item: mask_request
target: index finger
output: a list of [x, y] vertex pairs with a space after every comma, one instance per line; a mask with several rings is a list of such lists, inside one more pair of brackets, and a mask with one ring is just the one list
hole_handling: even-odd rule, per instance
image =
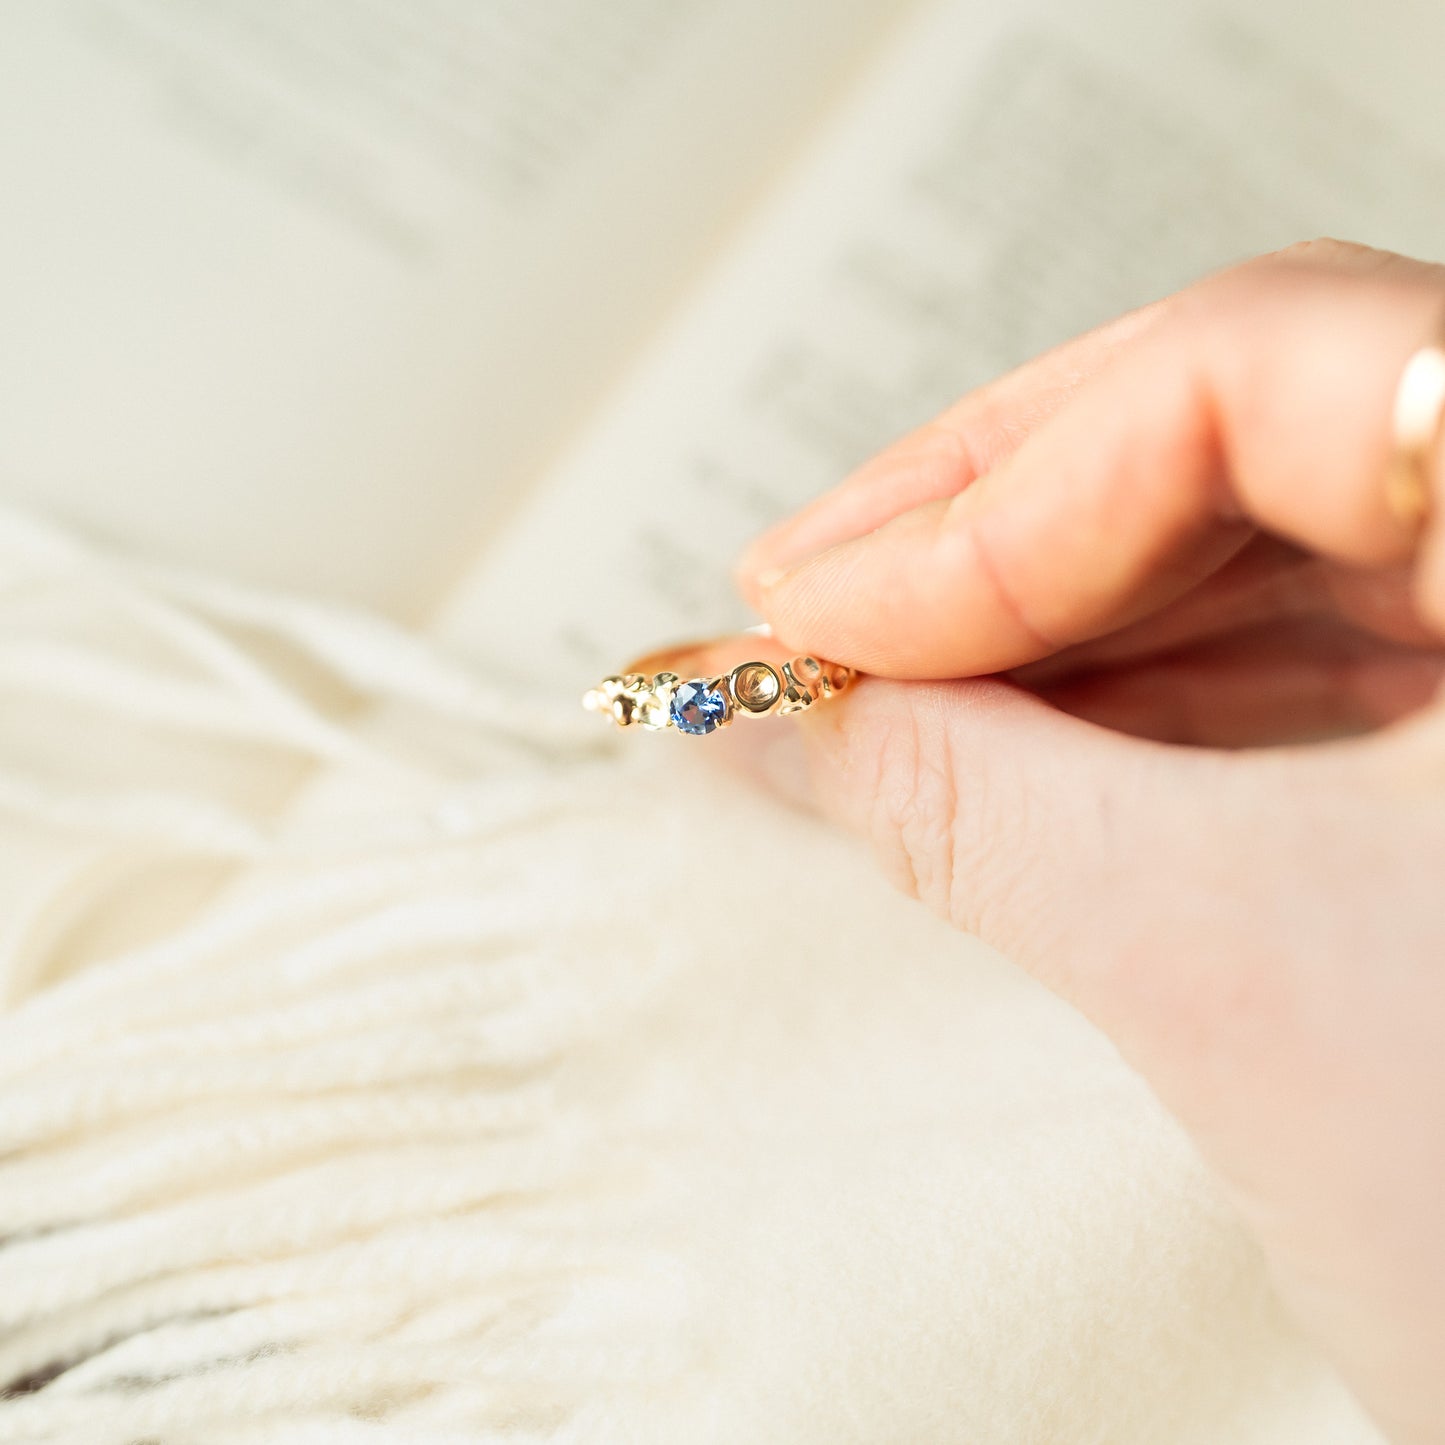
[[1391, 395], [1403, 365], [1445, 305], [1442, 268], [1343, 247], [1328, 262], [1285, 255], [1249, 264], [1184, 294], [1155, 325], [1120, 349], [1009, 457], [956, 495], [924, 501], [863, 536], [829, 548], [760, 586], [757, 602], [780, 636], [868, 671], [895, 676], [959, 676], [1012, 668], [1149, 614], [1214, 572], [1260, 528], [1338, 560], [1369, 567], [1400, 561], [1414, 540], [1386, 505], [1383, 482], [1389, 452]]
[[1008, 458], [1032, 431], [1057, 412], [1120, 348], [1156, 323], [1168, 301], [1156, 301], [1061, 344], [967, 395], [937, 416], [872, 457], [842, 482], [757, 538], [741, 557], [735, 572], [743, 595], [757, 607], [768, 579], [826, 548], [876, 529], [897, 515], [932, 500], [953, 496]]

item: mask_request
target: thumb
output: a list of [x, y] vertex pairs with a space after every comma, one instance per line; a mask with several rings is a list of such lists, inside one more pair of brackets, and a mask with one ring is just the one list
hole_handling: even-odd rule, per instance
[[822, 809], [869, 838], [894, 877], [950, 921], [993, 943], [1094, 1021], [1187, 1129], [1223, 1179], [1266, 1252], [1284, 1297], [1399, 1439], [1439, 1442], [1443, 1264], [1437, 1227], [1442, 1169], [1437, 1050], [1441, 991], [1436, 913], [1443, 712], [1435, 711], [1372, 739], [1248, 753], [1184, 749], [1131, 739], [1068, 716], [998, 678], [927, 684], [865, 678], [841, 697], [800, 717], [796, 728]]
[[[1232, 789], [1230, 755], [1178, 749], [1125, 737], [1058, 711], [1009, 683], [991, 678], [932, 683], [900, 682], [868, 677], [830, 706], [814, 709], [790, 729], [802, 743], [815, 803], [825, 814], [869, 840], [892, 880], [956, 926], [983, 938], [1078, 1006], [1129, 1052], [1149, 1042], [1144, 995], [1157, 1004], [1162, 980], [1148, 976], [1160, 939], [1188, 929], [1211, 880], [1199, 876], [1212, 857], [1232, 855], [1221, 800]], [[1182, 998], [1195, 991], [1187, 963], [1171, 950], [1167, 990]]]

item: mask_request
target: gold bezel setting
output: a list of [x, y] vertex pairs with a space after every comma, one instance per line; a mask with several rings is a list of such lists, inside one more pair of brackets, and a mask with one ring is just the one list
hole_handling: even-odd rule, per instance
[[784, 684], [779, 671], [770, 664], [762, 661], [749, 661], [736, 666], [727, 677], [727, 690], [735, 708], [749, 716], [765, 716], [775, 711], [783, 696]]

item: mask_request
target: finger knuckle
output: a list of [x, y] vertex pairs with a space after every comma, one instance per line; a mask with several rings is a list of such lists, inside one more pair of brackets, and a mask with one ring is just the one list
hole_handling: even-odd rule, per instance
[[947, 913], [953, 889], [955, 842], [959, 798], [951, 747], [945, 729], [927, 722], [914, 707], [899, 717], [887, 732], [880, 755], [870, 833], [889, 870], [904, 890], [938, 912]]
[[1029, 910], [1019, 900], [1026, 887], [1026, 870], [1020, 863], [1029, 857], [1030, 810], [1025, 790], [1001, 787], [1002, 773], [968, 752], [966, 729], [957, 729], [957, 698], [940, 690], [896, 720], [880, 751], [869, 831], [890, 875], [901, 887], [955, 927], [1006, 947], [1015, 939], [1011, 924]]

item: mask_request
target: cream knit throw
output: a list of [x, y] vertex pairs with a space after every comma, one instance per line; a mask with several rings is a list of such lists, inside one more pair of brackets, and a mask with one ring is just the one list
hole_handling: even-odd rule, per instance
[[526, 719], [433, 647], [371, 617], [99, 555], [22, 516], [0, 517], [0, 1445], [477, 1445], [481, 1442], [838, 1445], [856, 1442], [1358, 1445], [1376, 1438], [1279, 1316], [1256, 1258], [1175, 1131], [1101, 1038], [1006, 964], [888, 892], [854, 848], [808, 820], [715, 780], [699, 748], [615, 746], [569, 714]]

